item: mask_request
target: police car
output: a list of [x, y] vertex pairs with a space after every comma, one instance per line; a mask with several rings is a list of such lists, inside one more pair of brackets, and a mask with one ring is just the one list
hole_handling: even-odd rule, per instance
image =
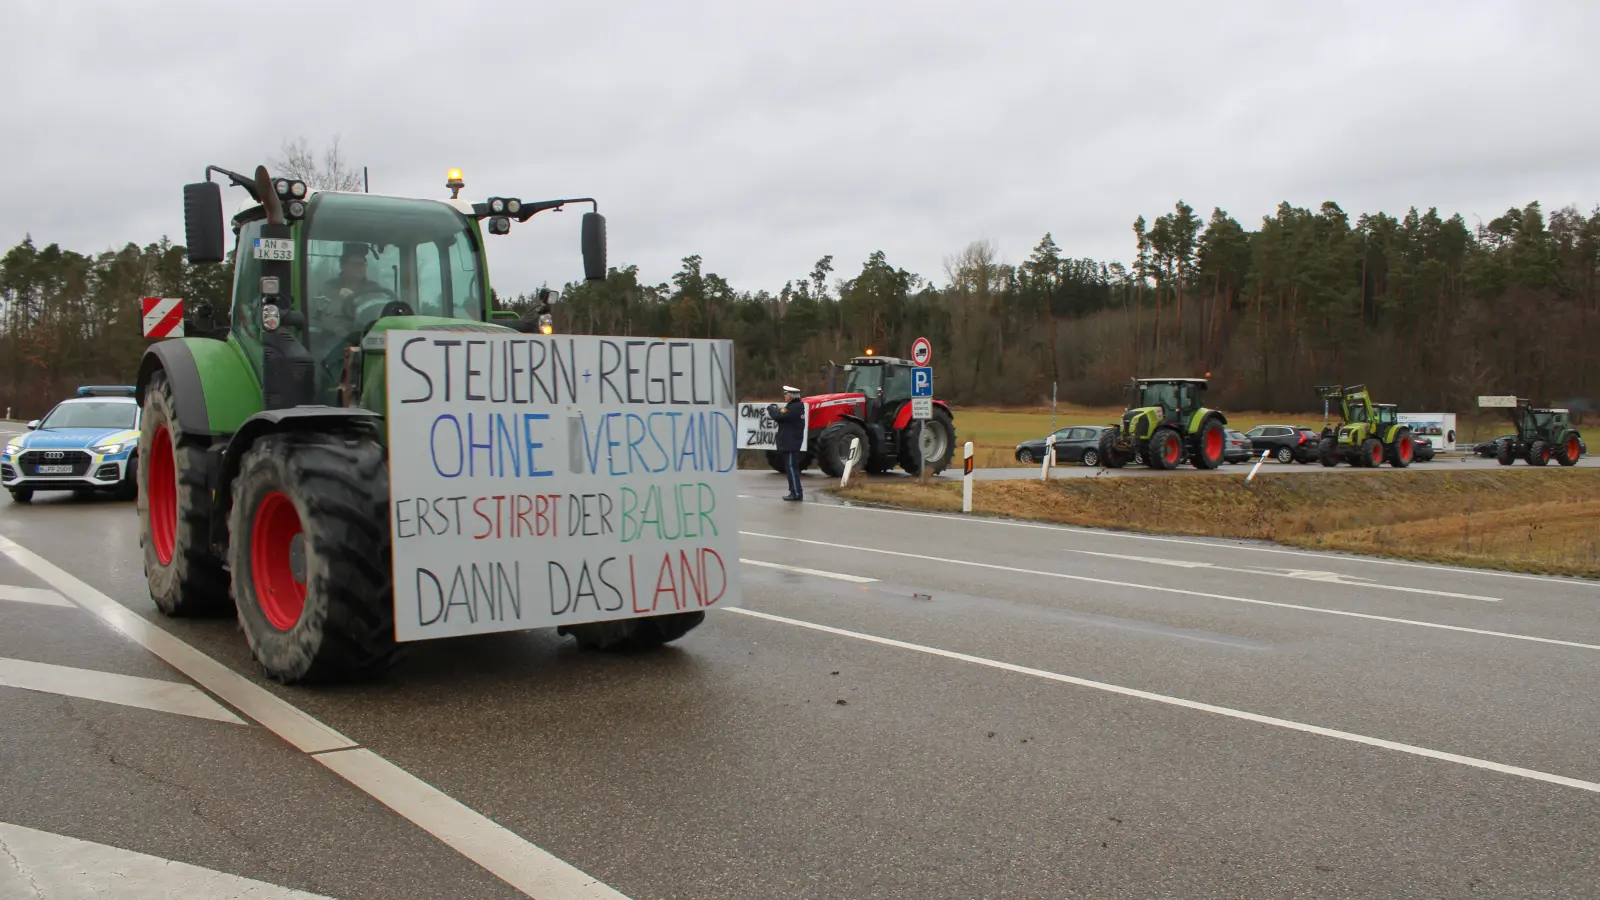
[[30, 502], [35, 491], [111, 491], [127, 500], [136, 496], [136, 450], [139, 438], [140, 411], [133, 386], [80, 386], [76, 397], [59, 402], [43, 419], [28, 422], [28, 433], [11, 437], [0, 453], [0, 487], [7, 488], [16, 502]]

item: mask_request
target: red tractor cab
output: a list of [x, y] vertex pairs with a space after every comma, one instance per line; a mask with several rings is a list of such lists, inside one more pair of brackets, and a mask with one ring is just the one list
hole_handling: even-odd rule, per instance
[[[857, 466], [874, 475], [892, 470], [897, 464], [910, 474], [920, 474], [923, 459], [930, 474], [938, 474], [949, 465], [955, 446], [953, 415], [944, 400], [932, 400], [932, 419], [919, 421], [912, 418], [911, 390], [913, 362], [899, 358], [869, 355], [856, 357], [838, 368], [845, 374], [842, 392], [804, 397], [808, 415], [806, 448], [799, 460], [802, 470], [815, 461], [827, 476], [839, 477], [850, 454], [852, 439], [859, 439], [862, 453]], [[784, 471], [777, 452], [768, 452], [769, 464], [777, 471]]]

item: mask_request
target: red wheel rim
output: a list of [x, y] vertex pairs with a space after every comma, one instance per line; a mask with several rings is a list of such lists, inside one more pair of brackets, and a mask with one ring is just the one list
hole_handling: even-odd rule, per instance
[[267, 621], [278, 630], [287, 631], [297, 623], [303, 611], [306, 591], [303, 569], [300, 578], [296, 577], [294, 561], [296, 538], [302, 534], [301, 522], [292, 502], [283, 492], [274, 491], [263, 498], [254, 515], [251, 542], [251, 574], [256, 599]]
[[152, 543], [159, 562], [163, 566], [170, 564], [174, 556], [177, 518], [177, 480], [174, 451], [170, 432], [165, 423], [156, 425], [149, 454], [148, 507]]
[[1398, 448], [1401, 461], [1409, 463], [1413, 456], [1414, 449], [1410, 438], [1406, 437]]
[[1178, 457], [1179, 448], [1176, 438], [1171, 436], [1163, 443], [1162, 452], [1163, 458], [1168, 464], [1175, 463]]
[[1372, 449], [1371, 458], [1374, 465], [1380, 464], [1382, 460], [1382, 446], [1375, 444]]
[[1569, 438], [1567, 442], [1567, 459], [1578, 459], [1580, 452], [1579, 441], [1575, 438]]
[[1223, 448], [1223, 437], [1222, 432], [1218, 429], [1212, 429], [1207, 434], [1205, 448], [1208, 460], [1215, 460], [1222, 454]]

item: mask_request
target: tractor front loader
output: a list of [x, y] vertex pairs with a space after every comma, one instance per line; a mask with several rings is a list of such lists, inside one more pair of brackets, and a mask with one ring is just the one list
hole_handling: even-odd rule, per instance
[[1398, 423], [1398, 407], [1394, 404], [1375, 404], [1364, 384], [1347, 387], [1335, 384], [1315, 386], [1323, 401], [1337, 404], [1340, 420], [1336, 426], [1325, 422], [1319, 445], [1319, 458], [1322, 465], [1333, 468], [1343, 461], [1357, 467], [1377, 468], [1386, 461], [1394, 468], [1408, 467], [1414, 458], [1410, 426]]
[[1520, 459], [1534, 466], [1544, 466], [1553, 459], [1563, 466], [1574, 466], [1582, 454], [1581, 434], [1570, 423], [1569, 410], [1562, 408], [1539, 408], [1531, 406], [1531, 400], [1519, 397], [1478, 397], [1480, 407], [1505, 407], [1515, 428], [1514, 434], [1499, 441], [1495, 458], [1500, 464], [1508, 466]]
[[1224, 462], [1226, 416], [1221, 412], [1203, 407], [1199, 399], [1209, 382], [1201, 378], [1135, 378], [1129, 382], [1125, 410], [1120, 424], [1114, 424], [1100, 442], [1100, 458], [1108, 468], [1121, 468], [1132, 460], [1142, 460], [1153, 469], [1174, 469], [1186, 461], [1201, 469], [1215, 469]]
[[[236, 239], [231, 324], [220, 336], [168, 339], [150, 345], [139, 366], [136, 391], [143, 408], [138, 470], [138, 510], [144, 570], [155, 606], [170, 616], [236, 615], [252, 651], [267, 675], [284, 683], [342, 678], [385, 670], [397, 649], [391, 562], [389, 448], [392, 441], [427, 441], [427, 435], [391, 435], [386, 425], [385, 331], [507, 332], [545, 328], [493, 307], [480, 222], [488, 220], [488, 234], [504, 234], [536, 213], [594, 200], [456, 199], [463, 184], [458, 170], [449, 172], [450, 200], [311, 190], [301, 181], [272, 176], [260, 166], [251, 177], [209, 165], [204, 181], [183, 186], [187, 253], [190, 263], [218, 263], [225, 259], [220, 173], [252, 198], [231, 220]], [[651, 645], [678, 638], [700, 623], [704, 611], [562, 626], [582, 646], [606, 649]], [[587, 281], [605, 279], [605, 221], [596, 210], [583, 213], [581, 247]]]

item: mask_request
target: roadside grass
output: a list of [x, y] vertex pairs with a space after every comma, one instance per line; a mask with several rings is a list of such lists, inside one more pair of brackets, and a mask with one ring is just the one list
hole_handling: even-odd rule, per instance
[[[1425, 561], [1539, 573], [1600, 577], [1600, 469], [1502, 471], [1374, 473], [1361, 477], [1318, 477], [1260, 474], [1248, 485], [1240, 475], [1094, 478], [974, 482], [973, 503], [975, 514], [1149, 533], [1263, 539], [1301, 548], [1345, 551]], [[960, 482], [921, 485], [910, 479], [877, 479], [830, 491], [845, 500], [915, 509], [959, 512], [961, 492]]]

